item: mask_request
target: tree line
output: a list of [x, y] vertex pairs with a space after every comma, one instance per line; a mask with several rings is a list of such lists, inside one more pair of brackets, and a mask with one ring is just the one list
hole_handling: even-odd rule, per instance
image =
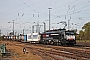
[[78, 36], [77, 34], [76, 39], [81, 40], [90, 40], [90, 22], [89, 22], [85, 24], [84, 25], [82, 28], [82, 30], [80, 30]]

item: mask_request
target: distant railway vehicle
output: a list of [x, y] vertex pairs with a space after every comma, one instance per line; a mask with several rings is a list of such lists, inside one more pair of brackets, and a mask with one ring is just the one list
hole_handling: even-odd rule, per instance
[[42, 36], [38, 33], [29, 33], [31, 34], [27, 34], [27, 42], [34, 43], [39, 43], [40, 41], [40, 36]]
[[57, 30], [53, 30], [47, 31], [41, 34], [41, 38], [40, 43], [47, 44], [61, 45], [72, 44], [72, 45], [76, 44], [76, 41], [75, 34], [73, 30], [59, 29]]

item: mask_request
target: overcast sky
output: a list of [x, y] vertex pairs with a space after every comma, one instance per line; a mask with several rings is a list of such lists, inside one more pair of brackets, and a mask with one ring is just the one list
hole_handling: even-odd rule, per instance
[[[56, 24], [59, 22], [63, 21], [67, 22], [68, 25], [68, 20], [69, 22], [70, 29], [76, 29], [76, 27], [79, 31], [83, 25], [88, 22], [90, 22], [90, 0], [0, 0], [0, 29], [1, 29], [3, 34], [8, 34], [6, 33], [12, 31], [13, 23], [12, 25], [12, 20], [16, 20], [14, 21], [15, 23], [15, 27], [14, 25], [15, 31], [16, 31], [20, 33], [22, 33], [22, 30], [25, 29], [25, 33], [29, 33], [31, 29], [31, 25], [33, 25], [33, 22], [37, 23], [38, 21], [40, 25], [43, 25], [43, 21], [44, 22], [46, 23], [46, 27], [47, 31], [49, 29], [48, 25], [50, 24], [48, 23], [49, 17], [49, 9], [47, 8], [53, 8], [50, 11], [50, 17], [51, 15], [50, 19], [51, 23], [50, 22], [51, 26], [51, 29], [56, 28], [63, 28], [64, 25], [62, 24]], [[43, 31], [43, 26], [41, 26], [41, 31]], [[67, 25], [66, 29], [69, 27]], [[77, 27], [76, 25], [77, 23]], [[11, 23], [8, 23], [9, 22]]]

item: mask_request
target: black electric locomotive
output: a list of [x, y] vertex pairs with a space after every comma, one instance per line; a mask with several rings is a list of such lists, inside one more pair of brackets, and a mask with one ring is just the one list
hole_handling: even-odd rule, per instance
[[58, 30], [50, 30], [42, 33], [41, 35], [41, 39], [40, 43], [47, 44], [61, 45], [72, 44], [72, 45], [76, 44], [76, 40], [74, 31], [72, 30], [60, 29], [56, 29]]

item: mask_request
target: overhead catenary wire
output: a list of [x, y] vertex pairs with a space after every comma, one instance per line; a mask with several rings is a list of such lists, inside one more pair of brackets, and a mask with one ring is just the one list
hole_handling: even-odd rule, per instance
[[[89, 3], [89, 1], [82, 3], [79, 5], [78, 6], [74, 5], [71, 7], [70, 8], [70, 4], [69, 6], [68, 4], [69, 8], [70, 11], [73, 7], [74, 10], [72, 11], [75, 12], [75, 8], [84, 4]], [[65, 11], [63, 10], [59, 12]], [[77, 9], [76, 8], [76, 10], [77, 10]], [[59, 11], [59, 10], [58, 9], [58, 11]]]
[[[32, 11], [36, 11], [37, 10], [34, 10]], [[42, 0], [38, 1], [40, 2]], [[27, 2], [23, 3], [26, 4], [26, 3]], [[75, 0], [75, 1], [76, 1], [77, 0]], [[38, 3], [38, 2], [37, 1], [37, 3]], [[67, 4], [66, 3], [66, 5], [67, 5]], [[38, 12], [39, 11], [37, 11], [37, 12]], [[46, 13], [45, 12], [45, 14], [46, 14]]]
[[[32, 9], [33, 11], [38, 12], [42, 14], [44, 14], [48, 15], [46, 12], [44, 13], [37, 11], [34, 9]], [[23, 2], [23, 4], [27, 5], [30, 9], [30, 6], [26, 4], [28, 2]], [[50, 14], [53, 16], [57, 16], [59, 15]], [[64, 17], [66, 15], [65, 13]], [[53, 14], [53, 9], [52, 12]], [[39, 3], [38, 1], [37, 3]], [[40, 0], [40, 1], [41, 1], [42, 0]], [[67, 4], [66, 3], [66, 5], [67, 5]], [[20, 13], [19, 12], [19, 14], [20, 14]], [[61, 14], [61, 16], [62, 16], [62, 15]]]
[[[44, 14], [48, 15], [45, 11], [45, 13], [37, 11], [34, 9], [30, 7], [30, 6], [35, 5], [33, 4], [29, 6], [29, 5], [28, 5], [21, 0], [23, 3], [24, 4], [28, 7], [32, 9], [33, 11], [38, 12], [42, 14]], [[37, 3], [41, 2], [41, 0], [38, 2]], [[54, 16], [56, 15], [51, 14]], [[75, 0], [75, 1], [76, 1], [77, 0]], [[51, 2], [51, 1], [50, 0], [50, 2]], [[71, 2], [70, 1], [70, 3], [71, 3]]]
[[[57, 18], [59, 18], [67, 16], [67, 14], [58, 15], [50, 14], [53, 16]], [[75, 14], [81, 12], [79, 11], [78, 12], [74, 12], [74, 13], [68, 15], [70, 15]], [[37, 12], [39, 11], [37, 11], [33, 9], [32, 8], [33, 11]], [[46, 12], [44, 13], [43, 14], [48, 15]], [[25, 4], [26, 5], [26, 3], [22, 3]], [[42, 12], [38, 12], [41, 13], [42, 14]], [[28, 6], [30, 5], [27, 5]], [[29, 7], [29, 8], [30, 8], [31, 7]], [[20, 13], [19, 12], [19, 14], [20, 14]], [[21, 15], [21, 17], [22, 17], [22, 16]], [[19, 17], [19, 19], [20, 19], [20, 18]], [[31, 19], [32, 19], [32, 18], [31, 17]]]
[[[22, 3], [26, 5], [30, 8], [31, 7], [26, 4], [28, 2], [24, 2]], [[40, 12], [40, 13], [48, 15], [49, 14], [45, 13]], [[37, 12], [39, 12], [33, 9], [32, 10]], [[38, 4], [41, 0], [38, 2], [37, 2]], [[54, 16], [56, 15], [51, 14]]]
[[[71, 13], [60, 15], [57, 16], [53, 19], [64, 17], [70, 15], [71, 15], [82, 12], [82, 11], [86, 11], [82, 9], [84, 9], [85, 8], [90, 6], [90, 5], [86, 5], [82, 7], [76, 10], [75, 10]], [[89, 1], [89, 3], [90, 3], [90, 2]], [[75, 9], [75, 6], [74, 7]], [[70, 8], [69, 7], [69, 9], [70, 9]], [[87, 9], [86, 8], [86, 10], [87, 10]]]

